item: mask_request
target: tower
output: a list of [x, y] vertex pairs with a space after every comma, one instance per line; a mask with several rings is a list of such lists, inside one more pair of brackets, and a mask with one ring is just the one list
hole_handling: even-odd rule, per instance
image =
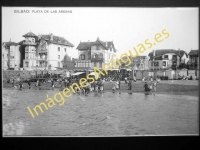
[[36, 60], [37, 58], [36, 53], [36, 49], [38, 36], [31, 32], [28, 33], [22, 36], [25, 38], [25, 39], [23, 43], [23, 44], [25, 47], [25, 59], [23, 61], [23, 65], [24, 69], [30, 69], [36, 66]]

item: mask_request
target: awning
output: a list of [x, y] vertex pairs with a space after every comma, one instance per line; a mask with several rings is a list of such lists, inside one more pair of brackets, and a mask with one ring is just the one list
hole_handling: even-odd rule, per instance
[[113, 69], [110, 71], [115, 70], [120, 70], [118, 69]]
[[79, 75], [84, 73], [86, 72], [78, 72], [71, 75], [75, 76], [73, 75]]
[[133, 71], [130, 69], [125, 69], [128, 71]]
[[[92, 72], [88, 75], [95, 75], [95, 72]], [[100, 74], [96, 72], [97, 75]]]

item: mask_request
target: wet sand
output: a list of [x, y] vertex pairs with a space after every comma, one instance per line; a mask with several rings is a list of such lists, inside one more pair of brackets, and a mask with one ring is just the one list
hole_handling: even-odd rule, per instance
[[[117, 92], [114, 94], [108, 90], [104, 94], [92, 93], [87, 96], [75, 94], [69, 98], [65, 98], [66, 103], [60, 107], [58, 102], [54, 107], [50, 108], [42, 113], [40, 111], [38, 116], [33, 119], [27, 109], [28, 106], [32, 108], [41, 102], [45, 102], [47, 93], [51, 98], [59, 89], [51, 90], [33, 90], [23, 89], [22, 91], [16, 90], [12, 90], [9, 88], [3, 88], [3, 135], [6, 136], [115, 136], [158, 135], [188, 135], [192, 134], [199, 135], [198, 104], [198, 97], [193, 95], [194, 96], [164, 94], [148, 95], [144, 95], [144, 93], [136, 93], [130, 94], [124, 93], [120, 94]], [[139, 84], [143, 85], [143, 83], [137, 83]]]

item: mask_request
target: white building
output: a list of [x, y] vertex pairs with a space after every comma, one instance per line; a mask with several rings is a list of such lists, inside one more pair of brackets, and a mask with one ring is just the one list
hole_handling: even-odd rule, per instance
[[28, 70], [31, 69], [40, 69], [42, 70], [47, 69], [54, 70], [58, 68], [63, 68], [63, 60], [65, 56], [69, 54], [69, 51], [75, 46], [68, 41], [65, 38], [53, 35], [54, 34], [40, 35], [36, 36], [34, 33], [30, 32], [24, 35], [26, 41], [22, 42], [25, 47], [25, 57], [23, 65], [24, 69]]
[[21, 46], [17, 44], [17, 43], [9, 41], [10, 42], [3, 42], [2, 47], [2, 69], [5, 70], [18, 70], [20, 67], [20, 55], [19, 46]]
[[155, 56], [153, 56], [153, 54], [154, 52], [149, 53], [150, 60], [149, 61], [149, 69], [175, 69], [181, 64], [185, 64], [187, 63], [189, 59], [187, 54], [186, 52], [182, 50], [167, 49], [163, 49], [161, 50], [155, 50]]
[[99, 68], [103, 68], [102, 67], [105, 63], [109, 63], [111, 59], [115, 60], [114, 57], [117, 51], [115, 48], [113, 41], [101, 41], [98, 37], [97, 40], [93, 42], [80, 42], [77, 48], [78, 50], [78, 56], [79, 56], [78, 60], [75, 61], [76, 65], [75, 66], [76, 69], [85, 70], [93, 69], [94, 65], [95, 66]]

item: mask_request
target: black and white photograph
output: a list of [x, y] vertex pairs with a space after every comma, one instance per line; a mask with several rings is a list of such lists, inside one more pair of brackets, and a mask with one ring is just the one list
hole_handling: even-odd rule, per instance
[[2, 89], [2, 117], [3, 137], [122, 137], [153, 136], [199, 136], [199, 7], [193, 7], [35, 7], [31, 6], [21, 7], [2, 6]]

